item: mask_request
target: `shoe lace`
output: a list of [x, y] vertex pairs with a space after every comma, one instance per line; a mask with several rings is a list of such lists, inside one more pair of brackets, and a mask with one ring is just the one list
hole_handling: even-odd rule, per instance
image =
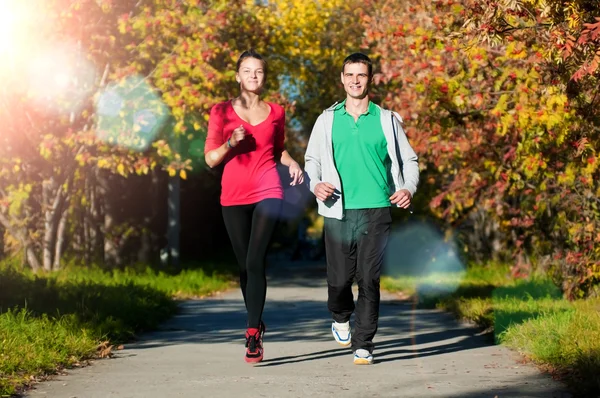
[[256, 340], [255, 336], [249, 336], [246, 341], [246, 348], [248, 348], [248, 351], [253, 352], [256, 350]]
[[259, 331], [257, 334], [253, 335], [248, 335], [246, 338], [246, 348], [248, 348], [248, 351], [253, 352], [257, 350], [257, 348], [261, 348], [261, 343], [260, 339], [261, 335]]

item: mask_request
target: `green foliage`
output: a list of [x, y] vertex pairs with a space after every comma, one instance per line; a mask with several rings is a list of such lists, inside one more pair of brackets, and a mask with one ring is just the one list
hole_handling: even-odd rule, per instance
[[17, 271], [11, 267], [0, 268], [0, 350], [0, 395], [14, 393], [19, 387], [29, 383], [31, 377], [54, 373], [61, 368], [75, 365], [82, 360], [100, 355], [106, 355], [105, 351], [109, 346], [129, 341], [135, 334], [153, 328], [176, 312], [177, 305], [173, 298], [200, 297], [226, 289], [232, 285], [229, 272], [221, 266], [206, 264], [202, 267], [173, 274], [156, 272], [146, 268], [118, 270], [108, 272], [97, 269], [88, 270], [74, 267], [45, 276], [37, 276]]
[[[33, 42], [43, 42], [45, 48], [60, 49], [61, 57], [51, 54], [48, 63], [65, 62], [58, 75], [46, 70], [32, 92], [46, 88], [53, 94], [38, 101], [20, 83], [29, 79], [24, 74], [36, 48], [24, 48], [17, 74], [7, 74], [0, 117], [7, 120], [2, 133], [7, 142], [0, 151], [0, 185], [7, 187], [30, 186], [32, 192], [25, 197], [21, 188], [0, 190], [0, 222], [8, 232], [13, 254], [26, 252], [25, 261], [33, 268], [50, 270], [60, 266], [61, 249], [56, 246], [80, 235], [78, 245], [87, 257], [102, 256], [102, 239], [110, 240], [118, 228], [125, 228], [104, 219], [111, 192], [106, 186], [112, 174], [127, 177], [152, 173], [157, 168], [163, 169], [172, 177], [178, 175], [185, 180], [191, 169], [204, 170], [203, 147], [209, 110], [215, 103], [235, 97], [239, 91], [235, 78], [235, 64], [240, 52], [253, 47], [268, 59], [270, 75], [265, 98], [285, 105], [289, 118], [288, 149], [301, 161], [306, 135], [319, 112], [338, 98], [338, 68], [345, 54], [356, 49], [362, 37], [362, 26], [347, 21], [356, 19], [360, 2], [335, 0], [330, 2], [274, 1], [189, 0], [174, 2], [169, 0], [77, 1], [54, 0], [41, 3], [39, 9], [28, 5], [28, 14], [46, 13], [53, 16], [38, 29], [25, 29]], [[57, 227], [66, 218], [68, 237]], [[63, 83], [59, 88], [47, 86], [53, 79]]]
[[[379, 8], [374, 1], [372, 9], [363, 16], [366, 32], [364, 46], [370, 47], [380, 60], [381, 70], [375, 79], [385, 104], [401, 113], [406, 122], [406, 131], [421, 157], [426, 191], [433, 192], [429, 205], [430, 212], [466, 236], [464, 250], [475, 258], [494, 256], [514, 262], [513, 272], [515, 276], [531, 273], [530, 264], [536, 261], [555, 272], [557, 282], [569, 298], [587, 296], [600, 281], [600, 253], [597, 248], [600, 236], [595, 232], [600, 225], [597, 195], [600, 191], [597, 148], [599, 143], [597, 107], [593, 107], [598, 85], [593, 89], [568, 83], [568, 73], [557, 68], [547, 49], [553, 31], [545, 32], [548, 15], [525, 8], [538, 6], [537, 2], [482, 2], [446, 0], [434, 2], [387, 2]], [[486, 18], [498, 18], [495, 22], [506, 23], [503, 36], [485, 24]], [[537, 15], [536, 28], [530, 29], [516, 23]], [[470, 34], [471, 24], [480, 28], [475, 40]], [[494, 246], [470, 244], [475, 241], [493, 241]], [[486, 248], [487, 253], [475, 253], [478, 247]], [[581, 9], [587, 20], [592, 16]]]
[[[119, 40], [132, 55], [117, 72], [115, 78], [135, 72], [146, 76], [162, 94], [163, 101], [170, 109], [175, 120], [173, 133], [191, 141], [204, 139], [209, 109], [218, 102], [238, 96], [238, 88], [234, 78], [236, 60], [243, 51], [253, 47], [267, 59], [269, 74], [265, 99], [280, 102], [300, 127], [299, 133], [308, 133], [319, 112], [339, 98], [340, 93], [336, 83], [339, 79], [339, 67], [345, 55], [358, 47], [362, 34], [361, 25], [346, 23], [358, 16], [358, 2], [337, 0], [325, 3], [297, 1], [271, 1], [267, 2], [218, 0], [173, 2], [161, 0], [152, 0], [132, 14], [125, 14], [119, 19]], [[302, 145], [303, 137], [297, 135], [298, 131], [291, 129], [287, 133], [289, 141]]]
[[[554, 150], [546, 145], [542, 147], [535, 145], [545, 140], [534, 135], [523, 137], [534, 143], [525, 148], [530, 157], [536, 156], [545, 170], [539, 171], [548, 177], [534, 178], [531, 184], [540, 189], [533, 189], [536, 203], [533, 207], [538, 225], [552, 226], [536, 233], [550, 235], [550, 239], [536, 239], [532, 249], [554, 256], [551, 267], [555, 279], [569, 297], [574, 298], [593, 294], [600, 281], [600, 253], [597, 248], [600, 237], [594, 232], [599, 226], [600, 215], [597, 197], [600, 191], [597, 147], [600, 142], [600, 114], [598, 110], [599, 90], [598, 69], [600, 61], [600, 9], [587, 0], [545, 1], [530, 0], [521, 2], [495, 2], [494, 13], [489, 10], [490, 2], [467, 2], [468, 20], [461, 35], [473, 43], [491, 41], [502, 44], [515, 43], [523, 46], [536, 45], [543, 59], [537, 62], [540, 73], [545, 82], [543, 89], [561, 96], [566, 105], [565, 110], [573, 115], [561, 133], [549, 125], [544, 130], [556, 144]], [[536, 167], [529, 167], [533, 174], [537, 172]]]
[[[268, 59], [270, 74], [265, 98], [284, 104], [289, 118], [288, 147], [295, 156], [301, 159], [308, 132], [320, 110], [339, 99], [339, 66], [345, 55], [361, 48], [377, 61], [373, 98], [404, 116], [406, 131], [422, 160], [423, 182], [417, 204], [427, 201], [427, 211], [460, 234], [465, 253], [475, 259], [492, 258], [512, 262], [514, 276], [528, 275], [535, 264], [549, 272], [568, 298], [593, 296], [600, 279], [600, 188], [598, 67], [600, 58], [600, 11], [587, 0], [551, 1], [442, 0], [434, 1], [347, 1], [313, 2], [295, 1], [166, 0], [105, 2], [56, 0], [40, 3], [40, 9], [52, 17], [38, 30], [29, 28], [27, 39], [53, 49], [59, 42], [62, 55], [83, 70], [65, 92], [51, 93], [50, 100], [39, 102], [42, 84], [22, 88], [25, 66], [8, 75], [0, 113], [4, 145], [0, 151], [0, 222], [7, 232], [6, 248], [24, 256], [33, 268], [43, 252], [43, 268], [52, 269], [53, 256], [62, 256], [55, 246], [62, 217], [68, 217], [70, 236], [86, 235], [85, 249], [103, 247], [90, 236], [102, 233], [102, 180], [109, 173], [119, 175], [148, 174], [160, 166], [170, 175], [185, 178], [192, 167], [203, 169], [202, 148], [210, 106], [237, 95], [234, 64], [241, 51], [253, 47]], [[33, 56], [37, 48], [32, 46], [18, 62]]]

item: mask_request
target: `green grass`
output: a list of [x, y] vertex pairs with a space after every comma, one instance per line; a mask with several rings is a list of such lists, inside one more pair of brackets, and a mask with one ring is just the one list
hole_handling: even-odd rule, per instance
[[74, 283], [84, 283], [92, 281], [99, 282], [109, 285], [134, 283], [140, 286], [145, 286], [164, 293], [176, 298], [198, 298], [228, 289], [233, 285], [230, 271], [206, 271], [206, 267], [195, 269], [185, 269], [175, 273], [169, 273], [162, 271], [156, 271], [149, 268], [127, 268], [123, 270], [114, 270], [107, 272], [97, 268], [92, 269], [74, 268], [51, 276], [60, 281], [68, 281]]
[[53, 373], [60, 368], [72, 366], [82, 359], [94, 357], [100, 336], [95, 334], [93, 326], [81, 325], [73, 315], [52, 319], [45, 315], [36, 317], [24, 309], [17, 311], [9, 311], [0, 315], [0, 338], [3, 342], [0, 346], [0, 396], [6, 396], [17, 392], [19, 388], [31, 382], [32, 377]]
[[561, 376], [570, 386], [573, 391], [581, 396], [600, 396], [600, 299], [584, 301], [578, 301], [567, 304], [561, 303], [560, 308], [548, 310], [542, 315], [521, 324], [514, 324], [506, 328], [501, 337], [503, 343], [523, 353], [536, 362], [546, 367], [551, 371]]
[[36, 276], [9, 268], [0, 268], [0, 396], [8, 396], [16, 393], [34, 379], [57, 371], [98, 355], [100, 347], [107, 347], [102, 343], [117, 344], [131, 340], [136, 334], [154, 328], [178, 311], [176, 299], [200, 297], [232, 287], [232, 278], [228, 269], [217, 273], [216, 266], [185, 270], [177, 273], [158, 272], [145, 268], [132, 268], [107, 272], [97, 269], [85, 269], [74, 267], [48, 276]]
[[600, 299], [570, 302], [563, 299], [560, 290], [546, 279], [516, 280], [509, 278], [508, 268], [501, 266], [480, 267], [470, 267], [466, 273], [455, 273], [424, 276], [386, 277], [382, 278], [382, 287], [391, 291], [402, 291], [413, 296], [423, 308], [437, 307], [454, 313], [458, 318], [471, 321], [494, 332], [495, 341], [515, 349], [547, 370], [561, 377], [569, 386], [573, 392], [582, 396], [598, 396], [600, 392], [600, 317]]

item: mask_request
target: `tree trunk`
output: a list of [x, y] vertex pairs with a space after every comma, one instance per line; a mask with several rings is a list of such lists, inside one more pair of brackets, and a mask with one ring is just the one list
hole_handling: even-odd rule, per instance
[[107, 264], [111, 264], [116, 265], [120, 263], [119, 259], [118, 248], [116, 244], [113, 240], [114, 238], [110, 232], [114, 227], [114, 219], [110, 213], [110, 210], [105, 209], [104, 220], [104, 245], [103, 249], [104, 253], [104, 262]]
[[50, 180], [44, 181], [42, 186], [43, 210], [45, 214], [44, 225], [43, 256], [43, 267], [47, 272], [52, 271], [55, 260], [54, 256], [57, 251], [57, 236], [59, 225], [63, 218], [64, 213], [63, 206], [65, 196], [63, 190], [63, 184], [57, 187], [56, 181], [52, 177]]
[[31, 246], [27, 245], [25, 248], [26, 260], [29, 265], [32, 269], [34, 273], [37, 273], [42, 267], [34, 251]]
[[95, 236], [96, 243], [99, 246], [94, 246], [98, 251], [102, 253], [102, 257], [98, 259], [107, 265], [118, 265], [122, 262], [120, 257], [119, 246], [115, 239], [114, 233], [116, 224], [118, 221], [115, 216], [115, 210], [111, 194], [116, 194], [118, 190], [113, 190], [113, 185], [109, 174], [99, 169], [96, 175], [96, 186], [94, 190], [94, 195], [96, 200], [94, 217], [97, 229], [90, 230]]
[[55, 247], [55, 251], [53, 265], [53, 270], [59, 270], [61, 267], [62, 252], [63, 252], [65, 240], [65, 235], [67, 220], [67, 213], [65, 210], [61, 215], [60, 220], [58, 224], [57, 232], [55, 242], [56, 242]]
[[[150, 172], [151, 184], [149, 193], [150, 203], [150, 208], [143, 220], [144, 226], [144, 233], [142, 237], [141, 246], [138, 256], [138, 261], [146, 263], [152, 262], [159, 258], [160, 251], [165, 242], [161, 243], [165, 233], [160, 233], [160, 239], [157, 235], [157, 229], [164, 230], [164, 226], [160, 224], [160, 220], [164, 215], [164, 205], [161, 201], [162, 197], [161, 192], [163, 189], [161, 183], [165, 180], [159, 177], [164, 174], [154, 169]], [[157, 227], [157, 224], [161, 226], [162, 228]]]
[[105, 256], [104, 247], [105, 235], [103, 227], [104, 213], [102, 204], [101, 191], [97, 181], [94, 181], [94, 184], [91, 189], [93, 200], [93, 205], [91, 209], [91, 216], [92, 224], [89, 230], [92, 255], [92, 259], [99, 262], [104, 261]]
[[170, 177], [168, 184], [168, 247], [167, 249], [169, 262], [171, 266], [178, 267], [180, 263], [180, 181], [179, 174], [174, 177]]
[[474, 260], [479, 262], [488, 259], [499, 260], [505, 249], [503, 242], [505, 241], [504, 237], [500, 230], [500, 226], [496, 220], [490, 215], [489, 211], [482, 207], [478, 207], [469, 213], [466, 224], [462, 228], [470, 254]]
[[99, 176], [100, 171], [97, 167], [94, 172], [90, 173], [90, 177], [86, 181], [86, 195], [88, 196], [90, 205], [85, 212], [85, 220], [86, 264], [94, 262], [100, 262], [104, 261], [104, 242], [103, 225], [104, 219], [102, 209], [102, 198], [99, 192], [103, 192], [103, 188], [99, 184], [100, 179]]
[[42, 208], [44, 212], [44, 228], [43, 251], [43, 267], [45, 271], [49, 272], [52, 270], [53, 248], [53, 216], [52, 207], [49, 202], [50, 202], [51, 192], [54, 185], [52, 179], [49, 181], [44, 181], [42, 184]]

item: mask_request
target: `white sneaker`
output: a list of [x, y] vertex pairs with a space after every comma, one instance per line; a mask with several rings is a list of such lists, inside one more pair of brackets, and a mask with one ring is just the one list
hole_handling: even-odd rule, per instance
[[347, 346], [351, 344], [351, 334], [349, 321], [344, 323], [339, 323], [334, 321], [331, 328], [333, 336], [338, 343], [343, 346]]
[[371, 365], [373, 362], [373, 358], [372, 354], [368, 351], [364, 349], [357, 349], [354, 353], [354, 364], [359, 365]]

